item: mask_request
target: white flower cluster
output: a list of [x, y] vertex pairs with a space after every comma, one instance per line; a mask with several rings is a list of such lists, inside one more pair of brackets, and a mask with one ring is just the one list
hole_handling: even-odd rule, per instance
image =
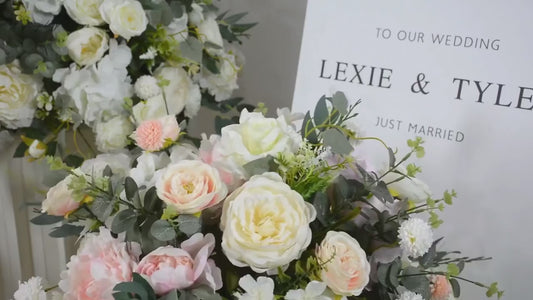
[[428, 223], [421, 219], [413, 217], [402, 223], [399, 229], [399, 233], [400, 245], [403, 251], [408, 255], [414, 258], [419, 257], [423, 255], [428, 251], [431, 246], [433, 242], [433, 233]]

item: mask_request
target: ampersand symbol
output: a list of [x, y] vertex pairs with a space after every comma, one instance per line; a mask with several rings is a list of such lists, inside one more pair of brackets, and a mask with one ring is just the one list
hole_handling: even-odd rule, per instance
[[424, 73], [420, 73], [417, 75], [417, 79], [416, 82], [412, 84], [411, 89], [412, 92], [415, 93], [421, 93], [425, 95], [426, 95], [430, 92], [426, 92], [425, 89], [429, 81], [425, 81], [425, 75]]

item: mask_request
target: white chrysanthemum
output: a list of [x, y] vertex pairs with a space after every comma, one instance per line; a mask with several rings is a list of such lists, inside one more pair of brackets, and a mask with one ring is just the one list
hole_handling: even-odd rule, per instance
[[420, 295], [416, 293], [409, 291], [404, 291], [397, 300], [423, 300], [423, 297]]
[[239, 281], [239, 285], [245, 292], [244, 294], [236, 293], [234, 295], [237, 299], [242, 300], [274, 300], [274, 293], [273, 295], [274, 287], [274, 283], [272, 279], [268, 277], [258, 277], [256, 282], [251, 275], [244, 275]]
[[419, 218], [411, 218], [402, 223], [399, 229], [400, 246], [405, 253], [415, 258], [424, 255], [428, 251], [431, 246], [433, 242], [433, 233], [428, 223], [423, 220]]
[[161, 89], [157, 83], [157, 79], [152, 76], [148, 75], [142, 75], [144, 76], [139, 77], [135, 83], [134, 87], [136, 95], [142, 99], [146, 99], [145, 100], [158, 95], [161, 94]]
[[46, 300], [46, 293], [42, 286], [42, 278], [38, 277], [33, 277], [22, 283], [19, 280], [19, 287], [17, 291], [13, 294], [14, 300]]

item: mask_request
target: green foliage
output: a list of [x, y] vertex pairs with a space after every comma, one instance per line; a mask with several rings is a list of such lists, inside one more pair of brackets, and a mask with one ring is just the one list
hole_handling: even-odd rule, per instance
[[218, 16], [219, 25], [219, 29], [221, 34], [224, 39], [231, 43], [234, 42], [242, 43], [241, 37], [249, 37], [248, 31], [258, 23], [237, 23], [247, 15], [247, 13], [239, 13], [231, 15], [226, 17], [227, 11]]
[[148, 300], [156, 300], [157, 298], [155, 293], [153, 289], [150, 285], [142, 276], [137, 273], [133, 273], [133, 280], [130, 282], [123, 282], [119, 283], [114, 287], [113, 292], [114, 290], [113, 296], [115, 300], [129, 299]]

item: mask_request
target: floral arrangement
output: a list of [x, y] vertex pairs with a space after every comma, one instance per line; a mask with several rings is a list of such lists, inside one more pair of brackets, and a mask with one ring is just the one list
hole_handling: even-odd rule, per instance
[[[231, 43], [239, 42], [255, 24], [240, 22], [246, 13], [231, 15], [218, 12], [218, 8], [209, 0], [0, 0], [0, 137], [4, 139], [13, 135], [22, 137], [14, 157], [28, 156], [34, 160], [47, 155], [59, 155], [67, 160], [84, 160], [77, 155], [71, 155], [65, 141], [70, 137], [78, 149], [80, 137], [85, 143], [85, 147], [97, 146], [87, 158], [100, 152], [111, 153], [134, 147], [132, 133], [139, 127], [136, 138], [141, 138], [144, 130], [152, 128], [157, 120], [169, 115], [176, 115], [176, 121], [162, 120], [156, 122], [174, 122], [184, 128], [188, 120], [197, 114], [201, 105], [220, 110], [236, 107], [242, 99], [238, 98], [230, 99], [233, 90], [237, 88], [237, 76], [244, 60]], [[152, 152], [163, 145], [141, 144]], [[164, 137], [171, 143], [178, 137], [176, 132]]]
[[[486, 285], [460, 276], [466, 263], [488, 259], [483, 257], [468, 258], [455, 251], [441, 250], [431, 230], [443, 223], [437, 214], [457, 196], [454, 191], [446, 191], [441, 198], [434, 198], [425, 184], [415, 176], [422, 170], [408, 160], [413, 156], [421, 157], [425, 154], [421, 138], [408, 141], [410, 152], [400, 155], [377, 138], [361, 136], [355, 125], [357, 103], [350, 105], [344, 93], [338, 92], [329, 97], [321, 97], [313, 111], [301, 116], [280, 108], [277, 117], [266, 117], [261, 107], [252, 112], [244, 108], [237, 119], [218, 121], [219, 134], [203, 135], [199, 148], [182, 138], [183, 132], [172, 116], [156, 119], [138, 126], [133, 135], [137, 148], [121, 153], [101, 154], [80, 164], [64, 161], [58, 156], [46, 156], [51, 169], [66, 176], [50, 189], [42, 205], [42, 214], [31, 221], [35, 224], [58, 224], [49, 235], [55, 237], [80, 236], [79, 251], [71, 257], [57, 287], [45, 289], [40, 277], [21, 284], [14, 299], [42, 299], [54, 297], [58, 299], [355, 299], [445, 300], [460, 296], [460, 282], [472, 283], [485, 289], [488, 297], [503, 296], [496, 283]], [[390, 155], [383, 167], [373, 168], [357, 153], [361, 143], [382, 143]]]

